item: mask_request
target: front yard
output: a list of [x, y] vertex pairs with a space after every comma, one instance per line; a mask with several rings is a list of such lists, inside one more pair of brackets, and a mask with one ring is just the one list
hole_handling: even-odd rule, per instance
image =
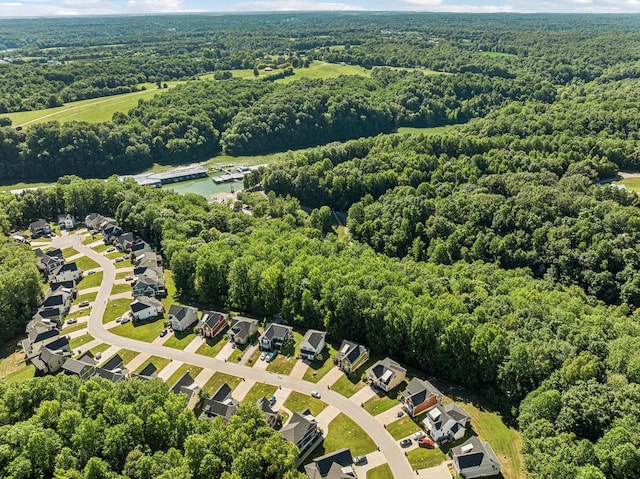
[[217, 371], [213, 375], [207, 382], [203, 387], [203, 390], [212, 395], [217, 391], [222, 384], [226, 382], [232, 390], [236, 388], [241, 381], [242, 383], [242, 378]]
[[141, 372], [149, 363], [153, 363], [157, 370], [159, 372], [170, 363], [170, 359], [156, 356], [151, 356], [140, 365], [135, 371], [135, 373]]
[[328, 405], [328, 404], [320, 400], [299, 392], [293, 391], [287, 398], [284, 403], [284, 407], [293, 412], [309, 409], [314, 417], [322, 412]]
[[194, 380], [202, 370], [204, 368], [197, 366], [191, 365], [184, 362], [166, 381], [166, 383], [170, 388], [188, 371]]
[[130, 292], [132, 291], [131, 286], [131, 284], [127, 283], [119, 283], [113, 285], [111, 292], [112, 295], [123, 293]]
[[350, 449], [353, 456], [361, 455], [371, 453], [377, 449], [375, 442], [369, 437], [361, 427], [343, 413], [339, 413], [329, 424], [325, 437], [324, 444], [324, 448], [327, 453], [346, 447]]
[[303, 379], [311, 382], [316, 383], [330, 371], [334, 366], [332, 357], [338, 352], [328, 343], [322, 353], [322, 357], [313, 361], [305, 372]]
[[255, 384], [249, 391], [245, 397], [242, 401], [242, 403], [248, 403], [255, 404], [258, 399], [265, 397], [268, 399], [273, 395], [274, 395], [277, 389], [277, 386], [271, 385], [264, 383], [259, 382]]
[[394, 479], [392, 472], [388, 464], [383, 464], [367, 471], [366, 479]]
[[86, 256], [82, 256], [75, 260], [74, 260], [76, 264], [82, 271], [86, 273], [87, 271], [100, 268], [100, 266], [97, 262]]
[[397, 420], [387, 425], [386, 428], [389, 433], [394, 439], [399, 440], [412, 434], [422, 429], [412, 418], [405, 414], [404, 416]]
[[85, 271], [83, 276], [76, 286], [78, 290], [86, 289], [96, 287], [101, 285], [103, 280], [103, 271], [98, 271], [92, 274], [89, 274]]
[[89, 333], [79, 336], [70, 340], [70, 346], [71, 350], [77, 349], [78, 348], [90, 342], [94, 339]]
[[227, 344], [228, 340], [222, 334], [212, 339], [207, 339], [205, 343], [198, 348], [196, 354], [202, 355], [214, 358], [223, 348]]
[[407, 453], [407, 458], [412, 468], [415, 470], [433, 467], [437, 466], [446, 460], [447, 457], [440, 448], [429, 449], [421, 447], [413, 449]]
[[122, 316], [129, 311], [129, 306], [132, 300], [128, 298], [123, 298], [115, 300], [108, 302], [103, 319], [103, 324], [105, 324], [115, 320], [117, 318]]
[[118, 325], [113, 328], [109, 329], [109, 331], [120, 336], [122, 336], [146, 342], [152, 342], [160, 333], [164, 327], [164, 320], [160, 319], [156, 320], [153, 319], [148, 322], [135, 321], [135, 323], [131, 321], [127, 323]]
[[290, 374], [298, 360], [297, 358], [299, 354], [299, 348], [302, 337], [302, 335], [295, 330], [293, 333], [293, 341], [288, 342], [279, 352], [277, 356], [273, 359], [267, 367], [267, 370], [277, 374], [288, 375]]
[[397, 399], [392, 399], [386, 395], [382, 396], [377, 395], [372, 398], [368, 400], [364, 403], [364, 409], [372, 415], [375, 416], [390, 409], [400, 403]]
[[166, 340], [163, 344], [165, 346], [170, 347], [175, 349], [184, 350], [193, 339], [195, 339], [196, 335], [194, 331], [195, 324], [186, 330], [181, 332], [177, 331], [172, 334], [170, 338]]

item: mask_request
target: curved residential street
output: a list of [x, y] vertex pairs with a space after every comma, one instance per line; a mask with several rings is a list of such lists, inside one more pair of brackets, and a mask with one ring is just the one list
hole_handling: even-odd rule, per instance
[[[71, 247], [99, 263], [103, 270], [103, 280], [92, 309], [88, 323], [88, 331], [94, 338], [114, 346], [183, 362], [197, 366], [211, 369], [250, 380], [268, 383], [309, 395], [318, 385], [304, 380], [276, 374], [236, 363], [226, 362], [189, 352], [140, 341], [116, 335], [105, 329], [102, 320], [116, 275], [116, 270], [113, 261], [82, 243], [83, 236], [75, 234], [54, 237], [50, 246], [62, 248]], [[324, 388], [321, 392], [323, 401], [343, 412], [360, 426], [375, 442], [386, 459], [395, 478], [402, 479], [416, 476], [397, 441], [388, 434], [383, 425], [357, 404], [348, 398]]]

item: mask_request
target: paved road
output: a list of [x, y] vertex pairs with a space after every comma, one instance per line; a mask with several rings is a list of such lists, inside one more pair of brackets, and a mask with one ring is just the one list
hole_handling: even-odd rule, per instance
[[[114, 346], [166, 358], [220, 371], [253, 381], [265, 382], [308, 395], [319, 386], [303, 380], [256, 369], [231, 362], [226, 362], [184, 351], [144, 342], [116, 335], [104, 329], [102, 319], [116, 274], [116, 270], [112, 261], [82, 243], [82, 236], [78, 235], [56, 236], [52, 242], [52, 246], [63, 248], [70, 246], [99, 263], [104, 272], [103, 280], [88, 322], [88, 331], [95, 338]], [[359, 404], [333, 391], [321, 388], [322, 400], [343, 412], [360, 426], [372, 438], [386, 458], [395, 478], [404, 479], [415, 475], [398, 443], [389, 435], [381, 424], [370, 416]]]

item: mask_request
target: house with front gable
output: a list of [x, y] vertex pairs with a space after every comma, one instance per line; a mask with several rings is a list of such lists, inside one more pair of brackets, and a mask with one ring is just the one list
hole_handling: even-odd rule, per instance
[[40, 350], [38, 356], [31, 358], [31, 362], [35, 367], [36, 371], [36, 375], [40, 376], [48, 374], [52, 374], [58, 372], [67, 359], [71, 357], [71, 351], [68, 338], [65, 336], [60, 336], [55, 340], [43, 346]]
[[97, 213], [91, 213], [85, 217], [85, 226], [90, 230], [99, 230], [99, 226], [102, 221], [104, 217], [101, 215]]
[[228, 324], [228, 315], [220, 312], [204, 310], [199, 324], [199, 328], [203, 337], [212, 338], [222, 331]]
[[229, 340], [237, 345], [245, 345], [249, 343], [251, 339], [258, 331], [258, 321], [255, 319], [239, 316], [232, 319], [229, 334]]
[[130, 309], [133, 319], [138, 321], [156, 317], [160, 315], [164, 312], [163, 306], [161, 302], [153, 297], [149, 297], [143, 295], [138, 297], [132, 302], [130, 304]]
[[445, 405], [437, 405], [428, 412], [426, 418], [423, 422], [425, 429], [431, 438], [437, 441], [462, 439], [472, 418], [460, 407], [453, 403]]
[[45, 235], [50, 234], [52, 230], [49, 224], [43, 219], [39, 219], [29, 224], [29, 229], [33, 237], [37, 237]]
[[313, 361], [321, 355], [325, 345], [326, 332], [312, 329], [310, 329], [305, 334], [300, 345], [300, 357], [304, 360]]
[[69, 310], [71, 306], [72, 300], [72, 294], [64, 291], [63, 289], [59, 289], [55, 291], [50, 291], [47, 295], [41, 302], [39, 306], [39, 310], [49, 310], [53, 309], [59, 311], [60, 314], [66, 314]]
[[213, 395], [212, 397], [202, 401], [202, 411], [200, 418], [214, 419], [216, 417], [222, 417], [225, 422], [228, 423], [230, 418], [237, 410], [239, 403], [232, 396], [232, 391], [229, 385], [225, 381]]
[[290, 442], [296, 445], [301, 453], [311, 446], [317, 437], [321, 432], [314, 417], [309, 410], [299, 412], [294, 412], [289, 421], [280, 431], [284, 438]]
[[147, 381], [152, 379], [157, 378], [158, 370], [156, 366], [150, 361], [139, 373], [132, 373], [130, 377]]
[[353, 467], [353, 458], [350, 449], [344, 448], [316, 458], [315, 458], [312, 463], [305, 465], [304, 468], [308, 479], [352, 479], [357, 477]]
[[63, 255], [60, 249], [51, 250], [44, 252], [40, 249], [36, 249], [35, 253], [37, 261], [37, 267], [47, 276], [52, 273], [55, 269], [64, 264], [64, 260]]
[[173, 392], [177, 394], [182, 393], [188, 395], [188, 407], [193, 410], [198, 402], [198, 395], [201, 389], [201, 388], [195, 381], [188, 370], [182, 377], [178, 379], [170, 389]]
[[287, 326], [277, 323], [268, 323], [262, 335], [260, 336], [259, 341], [261, 349], [268, 350], [276, 348], [280, 349], [288, 341], [292, 338], [293, 328], [289, 326]]
[[404, 391], [401, 393], [399, 398], [410, 417], [415, 417], [441, 403], [443, 395], [439, 390], [428, 381], [417, 378], [413, 378], [409, 383]]
[[175, 305], [171, 305], [168, 314], [168, 319], [173, 330], [181, 332], [186, 330], [198, 321], [198, 309], [190, 306]]
[[461, 445], [451, 449], [452, 465], [455, 473], [467, 479], [472, 479], [482, 477], [494, 476], [500, 474], [501, 464], [495, 453], [488, 442], [483, 442], [474, 436]]
[[67, 213], [68, 214], [64, 214], [58, 215], [58, 224], [61, 229], [71, 230], [75, 228], [75, 216], [71, 214]]
[[256, 401], [258, 408], [262, 411], [269, 426], [273, 428], [278, 424], [279, 414], [271, 408], [271, 405], [269, 401], [266, 397], [262, 397]]
[[346, 373], [349, 374], [355, 371], [369, 359], [369, 349], [363, 346], [348, 340], [343, 340], [338, 353], [334, 355], [333, 360], [334, 364], [336, 365]]
[[31, 359], [39, 355], [42, 347], [58, 339], [60, 334], [59, 330], [51, 325], [45, 325], [36, 327], [28, 331], [28, 337], [21, 342], [23, 350], [27, 359]]
[[59, 327], [62, 325], [64, 316], [66, 312], [58, 308], [44, 309], [40, 308], [36, 313], [31, 320], [27, 325], [27, 330], [31, 327], [36, 325], [40, 323], [47, 324]]
[[71, 358], [67, 359], [63, 365], [62, 368], [63, 373], [67, 375], [74, 375], [83, 380], [87, 380], [95, 375], [95, 359], [89, 350], [77, 359]]
[[60, 266], [53, 271], [49, 277], [49, 281], [54, 282], [60, 282], [73, 281], [78, 282], [82, 277], [82, 271], [75, 262], [71, 262]]
[[369, 382], [372, 387], [376, 388], [388, 393], [391, 390], [402, 383], [405, 379], [407, 370], [398, 363], [387, 357], [387, 358], [378, 361], [368, 369], [366, 371], [366, 375]]
[[157, 279], [150, 276], [142, 275], [144, 276], [137, 276], [135, 281], [132, 285], [132, 294], [135, 299], [142, 296], [148, 296], [152, 297], [159, 296], [160, 288], [161, 286]]
[[116, 354], [104, 364], [95, 368], [95, 375], [105, 378], [114, 383], [120, 382], [126, 379], [128, 372], [124, 365], [124, 360], [117, 354]]

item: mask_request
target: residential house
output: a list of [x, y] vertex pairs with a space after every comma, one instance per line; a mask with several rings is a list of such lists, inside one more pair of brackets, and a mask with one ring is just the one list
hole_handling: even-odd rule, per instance
[[153, 251], [152, 247], [142, 239], [137, 240], [131, 247], [130, 251], [133, 256], [137, 257], [147, 253], [152, 253]]
[[103, 242], [106, 244], [111, 244], [114, 238], [116, 238], [123, 234], [123, 230], [115, 222], [113, 219], [111, 222], [101, 225], [101, 229], [103, 236]]
[[85, 223], [86, 227], [90, 230], [98, 230], [99, 226], [102, 221], [104, 217], [101, 215], [97, 213], [91, 213], [85, 217]]
[[152, 297], [159, 296], [160, 286], [157, 279], [144, 275], [146, 276], [137, 276], [136, 281], [132, 285], [132, 294], [135, 299], [142, 296], [148, 296]]
[[214, 337], [226, 327], [228, 323], [228, 315], [220, 312], [204, 310], [199, 325], [199, 327], [203, 337], [212, 338]]
[[60, 249], [51, 250], [44, 252], [40, 249], [36, 249], [35, 253], [37, 261], [37, 267], [47, 275], [51, 274], [55, 269], [64, 264], [64, 260], [63, 255]]
[[71, 298], [75, 299], [77, 291], [76, 281], [72, 280], [71, 281], [55, 282], [49, 283], [50, 290], [53, 292], [60, 290], [65, 293], [70, 294]]
[[366, 375], [372, 387], [377, 388], [383, 391], [388, 392], [403, 382], [406, 376], [406, 369], [388, 357], [378, 361], [368, 369], [366, 371]]
[[82, 277], [82, 271], [74, 261], [70, 263], [64, 264], [55, 269], [51, 274], [49, 278], [50, 281], [61, 282], [70, 281], [72, 280], [78, 282]]
[[135, 297], [137, 298], [130, 304], [130, 310], [134, 320], [143, 320], [161, 315], [164, 311], [162, 303], [158, 300], [152, 297], [144, 296]]
[[59, 371], [66, 360], [71, 357], [71, 352], [69, 342], [66, 336], [60, 336], [59, 338], [45, 345], [41, 348], [38, 356], [31, 359], [32, 364], [36, 367], [36, 375], [43, 375], [51, 373], [55, 373]]
[[305, 473], [309, 479], [352, 479], [357, 477], [355, 472], [352, 467], [353, 463], [353, 458], [350, 449], [344, 448], [314, 459], [312, 463], [305, 465]]
[[348, 340], [343, 340], [338, 353], [333, 358], [334, 364], [335, 364], [346, 373], [351, 373], [355, 371], [369, 359], [369, 349], [363, 346]]
[[75, 216], [71, 214], [61, 214], [63, 215], [58, 215], [58, 223], [61, 229], [71, 230], [75, 228]]
[[59, 330], [49, 323], [49, 325], [45, 325], [36, 327], [27, 331], [29, 336], [21, 342], [22, 347], [25, 353], [26, 358], [29, 359], [38, 356], [42, 347], [58, 339], [60, 334]]
[[175, 305], [171, 305], [168, 314], [168, 318], [170, 322], [171, 326], [174, 331], [184, 331], [198, 321], [198, 309], [190, 306]]
[[132, 373], [131, 376], [133, 378], [137, 378], [141, 380], [149, 380], [153, 379], [157, 377], [157, 367], [151, 362], [145, 366], [139, 373]]
[[117, 354], [103, 364], [103, 365], [95, 368], [95, 375], [109, 380], [114, 383], [116, 383], [125, 380], [128, 372], [124, 365], [123, 359]]
[[424, 412], [441, 403], [443, 395], [439, 390], [428, 381], [417, 378], [413, 378], [409, 383], [406, 388], [401, 394], [399, 399], [403, 404], [408, 413], [412, 418]]
[[311, 446], [316, 438], [321, 432], [314, 417], [309, 410], [302, 412], [294, 412], [289, 421], [280, 431], [284, 438], [297, 446], [301, 453]]
[[268, 350], [276, 348], [280, 349], [292, 336], [293, 328], [291, 327], [276, 323], [268, 323], [266, 326], [264, 331], [259, 340], [261, 349]]
[[127, 232], [122, 234], [116, 238], [115, 245], [118, 250], [122, 252], [131, 252], [132, 245], [137, 241], [143, 241], [131, 232]]
[[261, 397], [263, 398], [258, 399], [256, 403], [258, 407], [263, 413], [269, 426], [274, 427], [276, 426], [278, 422], [279, 414], [271, 408], [271, 405], [269, 401], [266, 397]]
[[49, 310], [53, 309], [58, 310], [61, 314], [65, 314], [69, 311], [72, 301], [72, 294], [62, 289], [58, 289], [54, 291], [50, 291], [46, 296], [41, 302], [39, 306], [39, 310]]
[[325, 345], [326, 332], [310, 329], [305, 333], [300, 346], [300, 355], [302, 359], [312, 361], [321, 355]]
[[154, 269], [158, 266], [162, 266], [162, 257], [154, 252], [150, 251], [135, 257], [135, 266], [136, 268], [148, 266]]
[[231, 326], [229, 332], [229, 339], [237, 345], [247, 345], [250, 340], [258, 331], [258, 322], [257, 320], [240, 316], [238, 316], [231, 320]]
[[90, 351], [88, 351], [76, 359], [72, 358], [68, 358], [62, 366], [63, 373], [69, 375], [75, 375], [79, 377], [83, 380], [87, 380], [95, 375], [95, 360]]
[[[38, 312], [37, 314], [33, 316], [31, 320], [27, 324], [26, 329], [27, 335], [31, 331], [36, 330], [34, 329], [40, 328], [40, 330], [57, 328], [59, 325], [56, 321], [51, 319], [40, 317]], [[56, 315], [56, 311], [51, 311]]]
[[36, 314], [32, 317], [31, 321], [27, 324], [27, 329], [40, 323], [58, 326], [58, 327], [62, 325], [65, 311], [57, 308], [53, 308], [49, 309], [42, 309], [38, 310]]
[[194, 382], [196, 381], [191, 377], [189, 370], [171, 387], [171, 391], [177, 394], [182, 393], [187, 395], [189, 400], [188, 405], [190, 409], [194, 408], [198, 401], [198, 394], [202, 388]]
[[207, 418], [212, 420], [216, 417], [222, 417], [226, 423], [237, 410], [239, 404], [231, 395], [232, 391], [229, 385], [225, 381], [212, 397], [203, 401], [202, 404], [202, 412], [199, 419]]
[[29, 224], [29, 228], [33, 237], [36, 237], [49, 234], [51, 233], [51, 228], [49, 224], [43, 219], [39, 219]]
[[438, 404], [428, 412], [426, 418], [423, 422], [424, 426], [430, 437], [436, 441], [440, 441], [445, 439], [452, 440], [457, 440], [463, 438], [466, 432], [466, 429], [472, 419], [462, 408], [453, 403], [443, 406]]
[[488, 442], [481, 442], [477, 437], [473, 436], [463, 444], [457, 447], [452, 448], [451, 452], [453, 469], [459, 475], [466, 479], [470, 479], [498, 475], [500, 472], [501, 464]]

